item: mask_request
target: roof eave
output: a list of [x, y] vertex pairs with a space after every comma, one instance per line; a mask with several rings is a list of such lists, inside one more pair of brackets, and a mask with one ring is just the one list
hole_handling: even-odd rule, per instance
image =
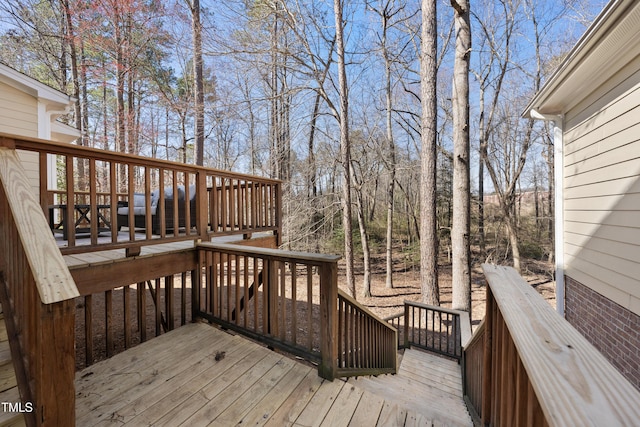
[[[609, 59], [600, 55], [594, 57], [594, 50], [610, 35], [611, 31], [621, 20], [629, 17], [631, 12], [640, 18], [640, 8], [635, 0], [614, 0], [609, 2], [576, 44], [569, 52], [564, 60], [526, 107], [521, 116], [527, 118], [532, 117], [531, 112], [535, 111], [544, 115], [560, 115], [565, 113], [571, 105], [576, 105], [576, 94], [584, 95], [585, 88], [593, 89], [594, 85], [590, 84], [589, 77], [579, 69], [585, 62], [590, 61], [604, 67], [609, 63]], [[636, 39], [640, 38], [640, 32], [624, 32], [623, 36], [628, 38], [627, 45], [633, 46], [638, 44]], [[572, 99], [568, 97], [557, 97], [558, 93], [562, 88], [564, 92], [574, 95]], [[616, 52], [608, 51], [609, 56], [615, 56]], [[625, 52], [630, 56], [632, 52]]]

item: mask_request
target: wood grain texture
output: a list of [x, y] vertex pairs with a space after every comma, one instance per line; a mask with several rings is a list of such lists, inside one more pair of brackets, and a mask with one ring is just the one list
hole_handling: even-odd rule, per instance
[[[132, 426], [150, 425], [159, 426], [225, 425], [308, 426], [397, 426], [471, 425], [453, 418], [430, 417], [405, 406], [401, 395], [399, 400], [389, 400], [357, 385], [340, 380], [330, 382], [320, 378], [314, 368], [237, 336], [232, 335], [205, 324], [186, 325], [83, 370], [76, 375], [78, 425], [107, 426], [117, 425]], [[424, 396], [423, 405], [451, 408], [432, 397]], [[213, 356], [221, 349], [225, 350], [225, 357], [220, 359]]]
[[[500, 314], [517, 353], [548, 424], [552, 426], [570, 426], [635, 425], [640, 418], [640, 394], [589, 342], [561, 317], [511, 268], [484, 264], [483, 268]], [[503, 354], [508, 353], [508, 344], [503, 344]], [[493, 340], [499, 340], [500, 336], [494, 335]], [[522, 385], [517, 388], [523, 390]]]
[[44, 304], [49, 304], [77, 297], [79, 292], [52, 235], [48, 224], [38, 200], [33, 192], [15, 151], [0, 147], [0, 178], [8, 204], [11, 208], [15, 224], [31, 268], [40, 297]]

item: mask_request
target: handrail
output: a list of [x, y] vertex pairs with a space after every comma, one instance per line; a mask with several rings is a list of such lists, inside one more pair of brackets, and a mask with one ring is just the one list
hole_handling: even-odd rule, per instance
[[434, 306], [414, 301], [405, 300], [403, 312], [388, 316], [384, 320], [398, 329], [398, 345], [402, 348], [413, 346], [459, 360], [461, 359], [463, 346], [471, 337], [470, 320], [467, 312], [438, 306]]
[[[180, 240], [207, 240], [216, 235], [242, 234], [246, 236], [259, 232], [273, 232], [279, 245], [281, 237], [281, 182], [277, 180], [203, 167], [33, 138], [22, 137], [0, 133], [0, 139], [9, 142], [14, 148], [38, 153], [40, 181], [40, 207], [48, 215], [51, 228], [54, 232], [63, 232], [64, 245], [59, 249], [65, 254], [121, 248], [136, 248], [144, 244], [154, 244]], [[49, 159], [53, 156], [57, 158], [56, 174], [64, 190], [48, 190]], [[123, 227], [128, 227], [129, 233], [116, 233]], [[77, 239], [81, 232], [88, 238]], [[152, 190], [158, 197], [151, 199]], [[79, 168], [85, 168], [85, 173], [79, 173]], [[143, 199], [136, 197], [137, 193], [144, 195]]]
[[194, 311], [196, 315], [317, 363], [319, 376], [330, 379], [345, 376], [390, 373], [396, 372], [396, 330], [342, 292], [337, 288], [337, 263], [339, 256], [203, 242], [196, 244], [205, 279], [196, 285], [195, 295], [200, 295], [202, 300], [196, 301]]
[[0, 147], [0, 179], [2, 183], [6, 200], [12, 213], [17, 231], [25, 250], [25, 255], [30, 265], [41, 300], [45, 305], [70, 299], [79, 295], [77, 288], [50, 232], [47, 222], [33, 193], [28, 184], [28, 179], [15, 151]]
[[11, 140], [0, 138], [0, 298], [5, 316], [6, 325], [20, 393], [24, 401], [32, 403], [35, 412], [24, 414], [28, 425], [75, 425], [74, 361], [74, 298], [80, 294], [51, 234], [39, 204], [28, 183], [26, 175]]
[[473, 418], [476, 425], [480, 425], [480, 417], [477, 408], [481, 408], [482, 402], [482, 384], [483, 366], [485, 346], [485, 319], [483, 319], [474, 332], [472, 337], [463, 347], [462, 373], [463, 381], [463, 395], [471, 416]]
[[[640, 417], [640, 393], [584, 337], [544, 301], [539, 294], [520, 277], [514, 269], [484, 264], [483, 269], [488, 282], [482, 372], [472, 378], [465, 374], [465, 388], [481, 389], [481, 406], [474, 408], [482, 420], [482, 425], [536, 425], [565, 426], [636, 425]], [[476, 383], [480, 377], [482, 382], [480, 386]]]
[[318, 364], [318, 372], [321, 377], [333, 379], [337, 374], [337, 263], [339, 256], [314, 254], [227, 244], [204, 242], [196, 244], [204, 280], [195, 284], [194, 315], [208, 320], [299, 356]]
[[343, 291], [338, 288], [338, 360], [337, 375], [341, 377], [384, 374], [397, 372], [397, 332], [396, 328], [387, 323]]

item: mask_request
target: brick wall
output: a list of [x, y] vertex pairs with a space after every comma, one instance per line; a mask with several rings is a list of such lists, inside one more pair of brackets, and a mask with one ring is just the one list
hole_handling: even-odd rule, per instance
[[634, 386], [640, 390], [640, 317], [573, 279], [565, 277], [565, 311], [566, 319], [596, 347]]

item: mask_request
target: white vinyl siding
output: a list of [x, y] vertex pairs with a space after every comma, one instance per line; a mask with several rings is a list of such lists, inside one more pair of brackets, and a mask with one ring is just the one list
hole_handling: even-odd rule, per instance
[[36, 98], [16, 89], [4, 83], [0, 82], [0, 132], [32, 137], [38, 137], [38, 110]]
[[569, 276], [635, 313], [640, 315], [640, 71], [632, 71], [627, 67], [608, 83], [614, 82], [614, 86], [597, 88], [588, 100], [566, 114], [564, 142], [564, 241], [565, 273]]
[[[38, 137], [38, 104], [36, 98], [26, 93], [4, 83], [0, 82], [0, 132], [30, 137]], [[39, 192], [39, 167], [38, 154], [33, 152], [27, 152], [18, 150], [18, 154], [25, 170], [31, 186], [37, 196]]]

